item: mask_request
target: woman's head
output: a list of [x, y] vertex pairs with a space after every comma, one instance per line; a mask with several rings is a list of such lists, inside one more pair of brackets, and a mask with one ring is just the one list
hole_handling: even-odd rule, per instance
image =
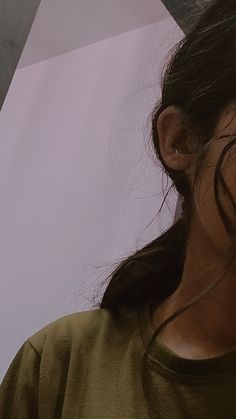
[[[184, 219], [180, 219], [162, 234], [144, 247], [122, 261], [110, 275], [111, 279], [100, 304], [100, 308], [116, 308], [123, 306], [136, 307], [151, 300], [160, 301], [174, 292], [180, 285], [184, 270], [193, 217], [199, 217], [199, 222], [206, 231], [208, 238], [218, 249], [220, 254], [224, 252], [227, 243], [235, 244], [235, 238], [228, 214], [223, 211], [231, 205], [232, 218], [233, 212], [228, 193], [232, 190], [234, 173], [233, 164], [233, 157], [236, 146], [236, 125], [234, 117], [234, 106], [236, 99], [236, 7], [234, 0], [214, 0], [206, 3], [206, 10], [200, 15], [196, 24], [177, 46], [168, 64], [161, 82], [162, 97], [151, 113], [152, 127], [151, 135], [153, 148], [156, 156], [161, 162], [165, 173], [172, 179], [174, 187], [184, 198]], [[175, 149], [181, 149], [183, 154], [176, 155]], [[229, 189], [224, 188], [224, 177]], [[234, 248], [232, 247], [231, 257], [232, 262]]]

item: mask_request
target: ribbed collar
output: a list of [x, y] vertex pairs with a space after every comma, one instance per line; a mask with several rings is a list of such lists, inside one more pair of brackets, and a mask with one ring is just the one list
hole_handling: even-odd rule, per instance
[[[160, 366], [171, 374], [172, 371], [176, 378], [176, 374], [189, 375], [196, 379], [201, 377], [208, 378], [212, 381], [215, 377], [217, 381], [221, 378], [236, 379], [236, 350], [214, 358], [208, 359], [201, 359], [197, 360], [182, 358], [173, 352], [158, 339], [158, 336], [151, 347], [149, 361], [150, 359], [152, 364], [156, 364]], [[150, 308], [150, 302], [140, 307], [137, 312], [141, 336], [146, 349], [155, 331], [153, 328], [151, 321]]]

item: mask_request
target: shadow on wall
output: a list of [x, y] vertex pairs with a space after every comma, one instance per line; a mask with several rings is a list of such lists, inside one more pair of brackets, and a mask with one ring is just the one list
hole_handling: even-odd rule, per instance
[[12, 80], [26, 42], [34, 20], [41, 1], [42, 0], [23, 0], [19, 2], [19, 0], [1, 0], [0, 11], [0, 110], [1, 110]]

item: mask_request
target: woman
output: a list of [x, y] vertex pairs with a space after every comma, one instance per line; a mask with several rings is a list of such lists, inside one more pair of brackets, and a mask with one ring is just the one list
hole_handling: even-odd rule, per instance
[[162, 100], [152, 113], [152, 134], [155, 151], [169, 177], [173, 180], [176, 189], [184, 198], [183, 217], [161, 236], [122, 262], [114, 272], [98, 309], [66, 316], [48, 325], [27, 340], [17, 353], [0, 387], [0, 419], [76, 419], [131, 419], [143, 418], [177, 419], [198, 418], [211, 419], [236, 418], [236, 322], [236, 270], [234, 259], [236, 248], [235, 214], [236, 178], [236, 5], [234, 0], [213, 0], [185, 39], [181, 41], [171, 59], [162, 82]]

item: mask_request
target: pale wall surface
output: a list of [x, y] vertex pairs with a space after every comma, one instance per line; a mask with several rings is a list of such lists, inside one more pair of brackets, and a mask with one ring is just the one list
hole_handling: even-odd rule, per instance
[[[149, 115], [155, 103], [160, 97], [159, 82], [160, 74], [170, 49], [184, 35], [171, 17], [159, 22], [141, 27], [24, 68], [17, 70], [0, 116], [0, 259], [0, 316], [1, 350], [0, 375], [2, 379], [11, 361], [25, 340], [45, 325], [69, 313], [91, 309], [96, 286], [110, 271], [108, 264], [115, 262], [151, 241], [172, 222], [178, 195], [173, 190], [163, 208], [161, 218], [156, 218], [149, 228], [145, 229], [157, 213], [163, 200], [162, 188], [166, 188], [166, 179], [151, 153], [148, 144], [148, 132], [145, 127]], [[97, 269], [98, 265], [108, 269]]]

